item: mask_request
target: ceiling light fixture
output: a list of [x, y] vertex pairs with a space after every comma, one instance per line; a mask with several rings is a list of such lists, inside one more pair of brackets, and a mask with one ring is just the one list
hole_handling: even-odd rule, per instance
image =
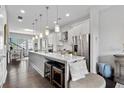
[[3, 18], [4, 17], [1, 13], [0, 16], [0, 18]]
[[48, 17], [48, 11], [49, 7], [47, 5], [46, 9], [47, 11], [46, 15], [47, 13], [47, 22], [46, 26], [45, 31], [46, 36], [49, 35], [49, 31], [48, 20], [49, 22]]
[[42, 32], [41, 34], [40, 32], [40, 38], [44, 37], [43, 36]]
[[32, 41], [33, 40], [34, 41], [35, 40], [34, 31], [34, 23], [32, 23], [33, 33]]
[[35, 39], [35, 37], [32, 37], [33, 42]]
[[45, 31], [45, 35], [48, 36], [49, 34], [49, 30], [47, 28]]
[[60, 32], [60, 27], [57, 23], [55, 26], [55, 32]]
[[71, 15], [68, 13], [66, 13], [66, 17], [69, 17]]
[[24, 10], [20, 10], [20, 11], [23, 15], [25, 12]]
[[35, 35], [35, 39], [38, 39], [37, 27], [37, 23], [38, 19], [35, 19], [36, 23], [35, 27], [36, 27], [35, 31], [36, 29]]
[[[39, 36], [41, 39], [43, 36], [43, 34], [41, 32]], [[43, 22], [41, 20], [42, 14], [40, 14], [40, 21]]]
[[23, 17], [22, 16], [18, 16], [18, 21], [21, 22], [23, 21]]
[[58, 5], [57, 8], [57, 17], [56, 21], [57, 19], [55, 26], [55, 32], [60, 32], [60, 28], [59, 24], [58, 20], [59, 22], [58, 10]]
[[35, 35], [35, 39], [38, 39], [38, 37], [39, 36]]

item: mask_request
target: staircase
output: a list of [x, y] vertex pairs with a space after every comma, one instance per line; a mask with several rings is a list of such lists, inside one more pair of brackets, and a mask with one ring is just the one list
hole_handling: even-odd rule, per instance
[[9, 44], [11, 48], [9, 54], [10, 52], [10, 61], [15, 60], [15, 61], [19, 61], [23, 58], [29, 56], [27, 54], [27, 50], [25, 49], [26, 48], [21, 46], [24, 41], [20, 40], [22, 41], [17, 44], [15, 43], [17, 42], [12, 41], [12, 39], [10, 37]]

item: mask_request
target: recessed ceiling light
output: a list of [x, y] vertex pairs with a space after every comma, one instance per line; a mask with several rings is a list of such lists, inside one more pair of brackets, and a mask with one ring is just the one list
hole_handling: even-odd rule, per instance
[[66, 17], [69, 17], [71, 15], [68, 13], [66, 13]]
[[20, 10], [20, 11], [23, 15], [25, 12], [24, 10]]
[[3, 18], [4, 17], [1, 13], [0, 16], [0, 18]]
[[22, 22], [22, 19], [18, 19], [19, 22]]
[[31, 29], [25, 29], [23, 30], [33, 32], [33, 30]]

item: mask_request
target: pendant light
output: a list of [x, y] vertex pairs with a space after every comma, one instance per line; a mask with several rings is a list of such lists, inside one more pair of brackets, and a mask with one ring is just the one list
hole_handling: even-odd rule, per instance
[[35, 35], [35, 39], [38, 39], [38, 37], [39, 36]]
[[32, 23], [33, 31], [33, 35], [32, 40], [34, 41], [35, 40], [34, 33], [34, 23]]
[[55, 25], [55, 32], [60, 32], [60, 27], [58, 21], [59, 21], [58, 12], [58, 5], [57, 7], [57, 17], [56, 21], [57, 21]]
[[[36, 30], [37, 32], [37, 21], [39, 20], [35, 19], [36, 25]], [[36, 32], [35, 38], [36, 39], [38, 39], [37, 33]]]
[[43, 36], [41, 32], [39, 37], [42, 38]]
[[46, 12], [47, 16], [47, 24], [45, 30], [45, 35], [48, 36], [49, 35], [49, 31], [48, 20], [48, 11], [49, 7], [46, 7], [47, 13]]
[[[41, 39], [43, 36], [42, 31], [39, 36]], [[40, 14], [40, 22], [41, 20], [42, 14]]]

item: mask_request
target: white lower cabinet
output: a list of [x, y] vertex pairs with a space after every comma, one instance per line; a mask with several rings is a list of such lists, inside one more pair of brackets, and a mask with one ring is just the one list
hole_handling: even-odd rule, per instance
[[34, 53], [29, 53], [29, 62], [38, 73], [43, 77], [44, 77], [44, 64], [47, 60], [42, 56]]

